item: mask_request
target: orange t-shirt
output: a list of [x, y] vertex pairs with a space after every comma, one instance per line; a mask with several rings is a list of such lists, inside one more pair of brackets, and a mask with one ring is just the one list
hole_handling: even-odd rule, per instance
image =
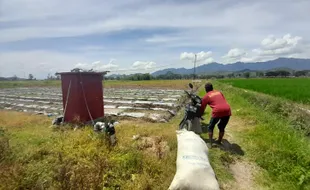
[[201, 110], [201, 114], [203, 114], [206, 107], [208, 104], [212, 109], [212, 117], [214, 118], [218, 118], [222, 117], [231, 116], [231, 110], [230, 106], [223, 95], [220, 91], [219, 91], [214, 90], [209, 92], [203, 97], [202, 101]]

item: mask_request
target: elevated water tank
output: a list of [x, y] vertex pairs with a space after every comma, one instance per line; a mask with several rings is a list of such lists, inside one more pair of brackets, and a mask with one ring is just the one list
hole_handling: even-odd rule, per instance
[[75, 123], [79, 122], [84, 123], [88, 122], [104, 117], [103, 92], [103, 87], [102, 82], [104, 73], [92, 72], [64, 72], [62, 73], [57, 73], [61, 75], [62, 89], [63, 106], [64, 114], [64, 122]]

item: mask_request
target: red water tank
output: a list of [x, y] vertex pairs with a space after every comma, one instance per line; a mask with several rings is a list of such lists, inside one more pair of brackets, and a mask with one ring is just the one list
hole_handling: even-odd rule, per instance
[[63, 106], [64, 114], [64, 122], [74, 123], [79, 122], [85, 123], [91, 121], [95, 120], [104, 116], [103, 93], [103, 87], [102, 82], [104, 73], [88, 72], [66, 72], [62, 73], [58, 73], [61, 75], [62, 89]]

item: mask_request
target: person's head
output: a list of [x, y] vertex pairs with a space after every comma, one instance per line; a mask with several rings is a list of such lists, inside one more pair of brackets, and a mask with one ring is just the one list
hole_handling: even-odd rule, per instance
[[205, 88], [206, 92], [214, 91], [213, 90], [213, 85], [212, 84], [208, 82], [208, 83], [205, 84]]

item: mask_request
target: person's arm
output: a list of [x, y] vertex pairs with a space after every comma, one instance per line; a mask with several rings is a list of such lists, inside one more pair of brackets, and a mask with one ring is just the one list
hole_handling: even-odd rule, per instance
[[208, 103], [208, 96], [204, 96], [206, 97], [203, 97], [201, 105], [200, 114], [201, 117], [203, 115]]

